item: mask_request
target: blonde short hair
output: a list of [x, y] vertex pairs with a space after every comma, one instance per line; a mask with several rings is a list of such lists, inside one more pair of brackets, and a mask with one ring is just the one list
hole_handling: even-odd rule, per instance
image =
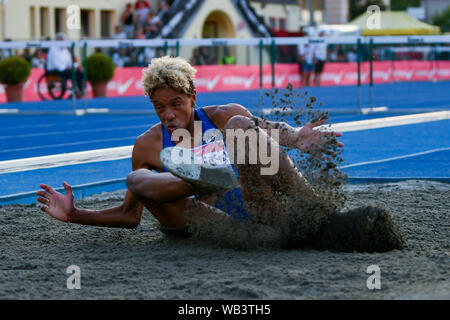
[[142, 79], [145, 95], [147, 95], [151, 98], [156, 89], [165, 88], [171, 88], [177, 91], [191, 96], [195, 90], [194, 84], [196, 71], [187, 61], [179, 57], [164, 56], [159, 58], [153, 58], [149, 66], [142, 71], [143, 75]]

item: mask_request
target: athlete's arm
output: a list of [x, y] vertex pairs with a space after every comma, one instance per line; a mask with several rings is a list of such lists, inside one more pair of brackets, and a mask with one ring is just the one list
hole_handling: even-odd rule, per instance
[[[215, 123], [219, 128], [223, 129], [226, 123], [234, 116], [238, 115], [247, 117], [253, 120], [257, 126], [265, 130], [270, 136], [270, 129], [279, 129], [279, 144], [284, 146], [298, 149], [305, 152], [312, 152], [315, 147], [323, 142], [322, 137], [326, 135], [333, 135], [337, 137], [343, 136], [342, 134], [337, 132], [324, 132], [312, 129], [325, 123], [327, 119], [322, 119], [316, 122], [311, 122], [300, 128], [295, 128], [284, 122], [269, 121], [255, 116], [247, 109], [241, 105], [237, 104], [227, 104], [229, 105], [219, 106], [212, 114]], [[344, 147], [343, 143], [338, 142], [338, 147]]]
[[[119, 206], [101, 210], [90, 210], [78, 208], [74, 205], [74, 198], [71, 186], [65, 182], [62, 183], [65, 189], [65, 194], [61, 194], [48, 185], [42, 183], [40, 186], [43, 190], [37, 191], [37, 200], [42, 203], [41, 210], [48, 213], [51, 216], [61, 221], [86, 225], [110, 227], [133, 228], [137, 226], [140, 222], [143, 210], [143, 206], [136, 196], [128, 190], [125, 196], [124, 202]], [[145, 158], [145, 154], [152, 154], [151, 150], [143, 151], [145, 138], [139, 137], [137, 140], [133, 149], [132, 162], [133, 170], [143, 168], [150, 169], [153, 161]]]

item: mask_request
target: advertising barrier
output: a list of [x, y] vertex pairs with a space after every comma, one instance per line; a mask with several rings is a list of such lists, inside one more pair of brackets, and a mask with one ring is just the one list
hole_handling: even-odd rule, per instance
[[[237, 65], [227, 66], [209, 65], [207, 66], [197, 66], [196, 83], [197, 92], [235, 91], [240, 90], [254, 90], [260, 88], [260, 70], [258, 65], [247, 66]], [[383, 83], [409, 81], [435, 81], [450, 80], [450, 61], [374, 61], [373, 66], [373, 83]], [[143, 95], [143, 87], [141, 83], [142, 73], [142, 67], [129, 67], [125, 68], [116, 68], [113, 79], [108, 83], [108, 97], [127, 96], [136, 96]], [[357, 63], [344, 63], [330, 62], [325, 64], [321, 79], [322, 86], [351, 85], [356, 85], [358, 77], [357, 70]], [[274, 81], [275, 87], [280, 88], [286, 87], [290, 83], [295, 87], [301, 86], [301, 77], [298, 64], [276, 64]], [[41, 101], [37, 93], [37, 83], [44, 70], [40, 69], [32, 69], [30, 77], [24, 86], [24, 101]], [[262, 69], [262, 82], [263, 88], [270, 89], [272, 85], [272, 73], [271, 65], [264, 65]], [[361, 65], [361, 78], [362, 84], [368, 84], [370, 75], [369, 63], [364, 61]], [[3, 85], [0, 85], [0, 103], [6, 102], [6, 97]], [[88, 83], [88, 97], [92, 97], [92, 91]]]

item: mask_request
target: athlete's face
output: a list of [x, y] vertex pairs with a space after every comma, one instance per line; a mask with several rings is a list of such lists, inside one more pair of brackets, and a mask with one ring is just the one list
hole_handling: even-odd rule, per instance
[[194, 108], [196, 96], [195, 93], [191, 96], [177, 91], [171, 88], [161, 88], [154, 91], [151, 101], [158, 116], [163, 126], [171, 133], [177, 129], [188, 129], [193, 124], [194, 118]]

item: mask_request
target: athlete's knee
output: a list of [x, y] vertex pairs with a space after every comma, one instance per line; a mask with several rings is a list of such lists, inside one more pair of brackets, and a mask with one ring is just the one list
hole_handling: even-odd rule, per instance
[[143, 197], [151, 199], [152, 197], [152, 191], [151, 184], [148, 183], [154, 173], [150, 170], [146, 169], [138, 169], [127, 175], [126, 182], [129, 191], [135, 195], [139, 197]]
[[236, 115], [232, 117], [231, 117], [225, 125], [224, 128], [227, 129], [242, 129], [246, 130], [254, 126], [255, 124], [253, 120], [245, 116], [240, 115]]

